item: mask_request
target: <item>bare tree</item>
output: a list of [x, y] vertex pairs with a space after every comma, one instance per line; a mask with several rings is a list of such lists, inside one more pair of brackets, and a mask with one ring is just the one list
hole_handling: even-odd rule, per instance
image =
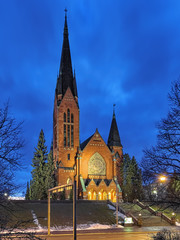
[[[17, 191], [18, 187], [14, 180], [16, 170], [21, 169], [22, 167], [22, 159], [23, 155], [22, 152], [24, 145], [24, 140], [22, 136], [22, 126], [23, 122], [17, 122], [15, 118], [9, 113], [9, 106], [7, 102], [4, 107], [0, 108], [0, 239], [14, 239], [15, 235], [17, 239], [41, 239], [36, 237], [32, 234], [20, 233], [12, 234], [13, 230], [21, 225], [21, 226], [25, 226], [25, 222], [21, 222], [17, 221], [14, 225], [10, 225], [11, 217], [15, 216], [16, 212], [14, 212], [13, 204], [8, 200], [7, 196], [14, 193], [15, 189]], [[2, 233], [4, 229], [7, 233]]]
[[142, 162], [142, 166], [144, 171], [143, 178], [149, 182], [150, 180], [154, 181], [158, 174], [165, 174], [169, 180], [167, 184], [172, 184], [170, 189], [168, 185], [169, 193], [169, 198], [165, 197], [167, 201], [170, 197], [170, 200], [176, 204], [180, 204], [180, 82], [179, 80], [172, 83], [171, 91], [168, 96], [170, 105], [169, 111], [167, 117], [162, 119], [157, 125], [158, 131], [157, 140], [157, 144], [149, 149], [144, 150], [144, 157]]
[[13, 181], [14, 179], [14, 174], [17, 169], [21, 167], [22, 150], [24, 146], [24, 140], [22, 137], [22, 122], [18, 123], [14, 117], [10, 115], [8, 108], [8, 103], [3, 107], [5, 108], [0, 108], [0, 177], [0, 197], [4, 199], [4, 194], [12, 194], [16, 186], [15, 185]]

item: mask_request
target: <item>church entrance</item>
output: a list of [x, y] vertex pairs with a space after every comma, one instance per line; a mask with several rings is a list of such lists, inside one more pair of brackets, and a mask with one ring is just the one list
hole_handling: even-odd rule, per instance
[[93, 189], [89, 191], [88, 194], [88, 200], [97, 200], [97, 195], [96, 191], [94, 191]]
[[112, 201], [112, 202], [116, 202], [116, 191], [112, 189], [108, 194], [108, 199]]

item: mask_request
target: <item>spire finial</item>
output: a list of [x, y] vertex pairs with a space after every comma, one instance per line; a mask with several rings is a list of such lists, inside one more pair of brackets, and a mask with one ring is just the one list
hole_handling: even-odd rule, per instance
[[65, 15], [66, 18], [67, 16], [67, 8], [64, 9]]
[[115, 108], [116, 104], [113, 104], [113, 117], [115, 117]]
[[65, 7], [64, 11], [65, 13], [65, 17], [64, 30], [64, 36], [68, 36], [68, 32], [67, 19], [67, 10]]

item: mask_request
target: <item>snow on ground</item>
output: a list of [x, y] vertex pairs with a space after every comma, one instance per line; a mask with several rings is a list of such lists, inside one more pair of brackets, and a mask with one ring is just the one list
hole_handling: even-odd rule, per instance
[[108, 208], [111, 210], [115, 210], [115, 207], [109, 204], [108, 203]]
[[11, 196], [10, 197], [9, 195], [8, 200], [25, 200], [25, 197]]
[[39, 229], [42, 229], [41, 225], [40, 225], [36, 215], [32, 209], [31, 211], [32, 215], [34, 224], [36, 224]]
[[[109, 209], [115, 211], [114, 214], [115, 216], [116, 214], [116, 210], [115, 212], [116, 208], [115, 207], [109, 204], [108, 205]], [[118, 211], [118, 216], [123, 219], [127, 218], [126, 217], [126, 216]]]
[[[77, 230], [86, 230], [103, 229], [108, 229], [117, 228], [116, 225], [106, 225], [95, 223], [97, 224], [78, 224], [77, 226]], [[47, 227], [41, 227], [39, 224], [37, 228], [29, 228], [25, 230], [16, 229], [12, 232], [10, 233], [22, 232], [20, 233], [36, 232], [36, 233], [41, 232], [46, 232], [48, 231]], [[73, 226], [55, 226], [50, 228], [51, 232], [56, 231], [73, 231]], [[121, 225], [118, 225], [118, 228], [125, 228]], [[5, 233], [7, 233], [7, 231], [2, 232]]]

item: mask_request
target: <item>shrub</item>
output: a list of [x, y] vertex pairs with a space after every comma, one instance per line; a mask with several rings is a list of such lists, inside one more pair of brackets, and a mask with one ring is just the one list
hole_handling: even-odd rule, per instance
[[159, 232], [155, 235], [152, 236], [152, 239], [157, 240], [180, 240], [180, 233], [172, 231], [165, 229], [163, 229], [163, 230]]

